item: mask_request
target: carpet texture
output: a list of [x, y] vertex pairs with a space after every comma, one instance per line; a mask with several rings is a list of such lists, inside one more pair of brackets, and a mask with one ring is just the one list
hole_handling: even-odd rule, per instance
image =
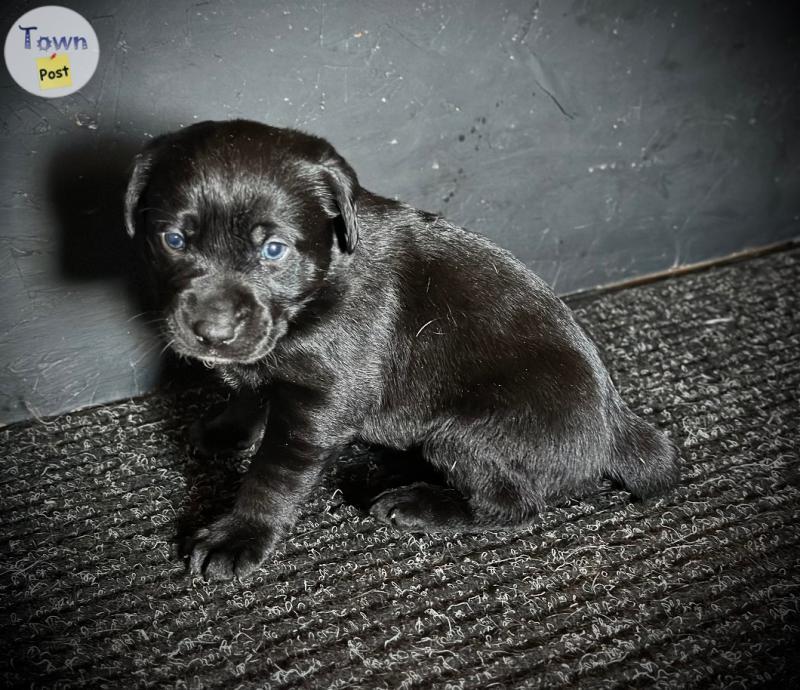
[[0, 679], [1, 686], [266, 688], [753, 687], [797, 687], [800, 613], [800, 406], [800, 326], [797, 318], [800, 251], [794, 250], [578, 302], [575, 311], [598, 342], [623, 396], [633, 408], [671, 434], [680, 447], [685, 470], [679, 488], [652, 503], [633, 505], [624, 492], [606, 485], [598, 495], [549, 510], [532, 526], [519, 532], [414, 537], [380, 525], [343, 502], [332, 476], [307, 507], [293, 534], [251, 581], [215, 584], [187, 578], [174, 539], [213, 515], [229, 500], [243, 461], [205, 463], [185, 451], [185, 423], [209, 407], [209, 396], [195, 391], [169, 392], [0, 430], [2, 496], [0, 599], [3, 638]]

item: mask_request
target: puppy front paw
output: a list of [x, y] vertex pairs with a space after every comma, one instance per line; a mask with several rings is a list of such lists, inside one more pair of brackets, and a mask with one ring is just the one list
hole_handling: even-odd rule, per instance
[[189, 548], [189, 572], [193, 575], [202, 575], [207, 579], [228, 580], [236, 577], [242, 579], [247, 577], [257, 569], [274, 546], [277, 539], [274, 530], [265, 524], [252, 522], [234, 514], [228, 514], [207, 527], [199, 530], [194, 536]]

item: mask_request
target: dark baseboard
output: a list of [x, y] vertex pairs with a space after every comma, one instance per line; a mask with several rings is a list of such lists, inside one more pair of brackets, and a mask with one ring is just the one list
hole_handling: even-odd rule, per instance
[[576, 291], [559, 296], [570, 304], [574, 304], [594, 299], [599, 296], [629, 288], [645, 285], [688, 274], [699, 272], [740, 262], [762, 256], [789, 250], [800, 247], [800, 239], [793, 239], [755, 248], [750, 248], [721, 257], [695, 263], [678, 266], [661, 271], [601, 286]]

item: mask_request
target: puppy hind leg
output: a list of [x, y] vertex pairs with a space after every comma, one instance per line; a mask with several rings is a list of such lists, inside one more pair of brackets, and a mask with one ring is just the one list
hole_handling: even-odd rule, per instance
[[374, 496], [369, 507], [369, 513], [379, 520], [410, 531], [425, 532], [459, 529], [469, 529], [476, 526], [476, 517], [466, 496], [448, 484], [448, 479], [453, 479], [447, 470], [453, 465], [449, 457], [454, 449], [439, 447], [415, 447], [412, 453], [405, 453], [402, 462], [407, 463], [412, 461], [427, 468], [428, 476], [423, 476], [417, 471], [400, 483], [386, 485], [382, 492]]
[[412, 484], [386, 490], [376, 497], [369, 510], [370, 514], [379, 520], [407, 530], [425, 532], [460, 529], [469, 529], [477, 526], [474, 513], [467, 499], [454, 489], [444, 486], [422, 482]]
[[355, 444], [332, 465], [330, 476], [330, 485], [341, 493], [344, 502], [367, 512], [380, 495], [390, 490], [418, 483], [427, 483], [433, 485], [445, 485], [444, 476], [426, 461], [418, 448], [403, 450], [396, 450], [380, 446]]
[[375, 498], [369, 510], [370, 514], [377, 519], [403, 529], [420, 532], [458, 531], [471, 532], [487, 530], [505, 530], [524, 527], [531, 523], [540, 510], [523, 504], [516, 498], [498, 503], [496, 493], [490, 497], [486, 495], [468, 498], [456, 489], [448, 486], [419, 482], [387, 490]]
[[494, 529], [503, 530], [528, 525], [545, 503], [535, 491], [530, 482], [520, 477], [507, 476], [495, 465], [479, 462], [473, 458], [468, 464], [472, 468], [470, 472], [452, 473], [447, 478], [447, 484], [417, 482], [390, 489], [377, 496], [370, 507], [370, 514], [380, 520], [411, 531], [431, 532], [452, 530], [471, 531]]
[[476, 436], [472, 428], [472, 436], [457, 438], [452, 436], [429, 441], [417, 448], [396, 457], [405, 465], [413, 459], [427, 468], [428, 477], [420, 474], [418, 469], [401, 484], [387, 485], [382, 493], [374, 496], [369, 506], [369, 513], [379, 520], [413, 531], [429, 532], [453, 530], [462, 531], [477, 531], [487, 529], [506, 529], [527, 525], [545, 504], [529, 474], [513, 468], [500, 448], [489, 438]]

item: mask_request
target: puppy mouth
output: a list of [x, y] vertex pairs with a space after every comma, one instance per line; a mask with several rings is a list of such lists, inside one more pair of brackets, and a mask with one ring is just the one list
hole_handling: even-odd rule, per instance
[[236, 364], [253, 364], [265, 357], [272, 351], [279, 336], [280, 330], [274, 323], [271, 327], [266, 324], [258, 328], [250, 328], [246, 330], [255, 330], [260, 333], [264, 333], [263, 337], [249, 337], [244, 333], [238, 336], [229, 344], [207, 345], [201, 342], [178, 323], [174, 316], [167, 319], [166, 323], [170, 339], [170, 346], [177, 354], [199, 361], [210, 369], [218, 366]]

